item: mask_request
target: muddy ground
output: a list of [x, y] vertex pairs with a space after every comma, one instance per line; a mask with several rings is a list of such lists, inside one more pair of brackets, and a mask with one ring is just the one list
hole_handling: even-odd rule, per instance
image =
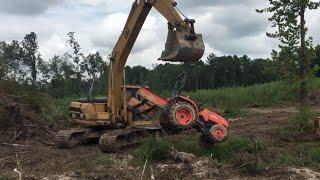
[[[243, 110], [245, 113], [241, 117], [230, 119], [231, 128], [229, 134], [230, 137], [246, 136], [267, 141], [272, 145], [264, 154], [261, 159], [270, 164], [265, 166], [263, 171], [256, 174], [251, 174], [241, 171], [241, 167], [237, 167], [227, 163], [220, 163], [213, 157], [194, 157], [186, 162], [181, 162], [184, 160], [172, 160], [159, 163], [148, 163], [145, 167], [145, 171], [143, 174], [144, 165], [135, 162], [133, 155], [135, 147], [115, 154], [102, 154], [96, 145], [81, 146], [71, 149], [59, 149], [53, 146], [49, 138], [45, 137], [41, 138], [30, 138], [26, 140], [18, 140], [14, 142], [4, 137], [11, 137], [13, 132], [9, 130], [2, 130], [0, 136], [0, 175], [0, 179], [17, 179], [20, 171], [23, 179], [141, 179], [142, 173], [144, 179], [255, 179], [259, 178], [264, 179], [301, 179], [312, 178], [316, 179], [320, 178], [319, 169], [311, 165], [293, 166], [277, 166], [276, 168], [271, 165], [278, 155], [295, 149], [306, 143], [310, 146], [319, 146], [320, 141], [311, 131], [303, 134], [296, 134], [285, 131], [284, 129], [290, 131], [291, 121], [293, 115], [297, 110], [292, 107], [280, 107], [276, 108], [252, 108]], [[177, 140], [181, 139], [185, 140], [187, 136], [194, 136], [194, 134], [180, 134], [164, 138]], [[314, 106], [314, 110], [320, 109]], [[13, 172], [16, 168], [18, 172]]]

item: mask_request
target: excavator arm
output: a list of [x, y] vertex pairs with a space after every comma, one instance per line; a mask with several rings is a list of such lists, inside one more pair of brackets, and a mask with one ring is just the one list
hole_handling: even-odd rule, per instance
[[[222, 142], [227, 138], [229, 124], [227, 120], [217, 114], [206, 109], [199, 109], [195, 102], [177, 92], [169, 99], [162, 97], [147, 87], [139, 86], [125, 86], [124, 81], [124, 70], [127, 59], [147, 17], [153, 6], [157, 10], [168, 20], [168, 35], [164, 50], [161, 55], [160, 60], [177, 62], [196, 61], [202, 57], [204, 52], [204, 46], [201, 34], [196, 34], [194, 30], [194, 20], [188, 19], [182, 19], [175, 7], [176, 3], [172, 0], [134, 0], [131, 11], [121, 35], [110, 57], [110, 63], [108, 89], [108, 100], [106, 104], [105, 99], [85, 100], [80, 100], [77, 102], [72, 102], [69, 107], [69, 116], [73, 122], [90, 127], [82, 128], [75, 128], [67, 130], [59, 131], [56, 136], [56, 145], [59, 147], [65, 147], [70, 148], [84, 142], [95, 140], [99, 140], [99, 146], [102, 151], [107, 152], [114, 152], [121, 148], [139, 144], [151, 135], [161, 134], [163, 129], [173, 132], [178, 132], [195, 127], [202, 134], [201, 139], [207, 143], [216, 143]], [[161, 116], [159, 120], [160, 126], [154, 125], [150, 118], [155, 117], [157, 112], [162, 112]], [[181, 82], [185, 81], [185, 76], [181, 75], [179, 78]]]
[[186, 19], [183, 20], [175, 8], [176, 4], [173, 0], [135, 0], [124, 28], [110, 57], [110, 63], [108, 89], [108, 106], [112, 122], [114, 124], [123, 119], [123, 112], [125, 99], [125, 95], [121, 90], [123, 83], [124, 71], [126, 62], [135, 42], [150, 11], [153, 7], [168, 20], [168, 35], [165, 49], [158, 60], [179, 62], [196, 61], [202, 57], [205, 49], [201, 34], [196, 34], [194, 30], [194, 20]]

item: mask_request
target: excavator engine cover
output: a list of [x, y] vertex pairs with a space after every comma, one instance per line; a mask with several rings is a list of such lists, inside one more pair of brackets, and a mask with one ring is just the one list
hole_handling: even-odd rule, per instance
[[162, 53], [161, 57], [158, 59], [163, 61], [180, 62], [192, 62], [200, 60], [204, 54], [205, 48], [201, 34], [192, 34], [189, 32], [169, 29], [167, 40], [165, 47], [165, 49]]

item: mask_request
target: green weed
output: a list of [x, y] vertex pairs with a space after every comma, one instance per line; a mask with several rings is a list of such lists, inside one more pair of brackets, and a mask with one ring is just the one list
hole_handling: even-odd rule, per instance
[[95, 158], [93, 162], [95, 164], [93, 165], [102, 166], [112, 164], [113, 162], [108, 156], [104, 154], [101, 154]]
[[178, 142], [173, 143], [175, 148], [179, 151], [189, 153], [191, 153], [197, 156], [201, 156], [210, 155], [210, 151], [208, 149], [201, 147], [197, 141], [199, 140], [188, 139], [184, 139]]
[[170, 152], [172, 145], [169, 141], [163, 139], [157, 138], [150, 138], [147, 142], [140, 146], [134, 153], [134, 157], [139, 160], [144, 162], [144, 161], [148, 160], [149, 161], [162, 161], [168, 159], [170, 156]]
[[293, 116], [292, 121], [295, 129], [296, 129], [302, 132], [306, 130], [311, 128], [310, 122], [313, 120], [316, 115], [316, 113], [312, 112], [310, 108], [311, 107], [300, 107], [298, 112]]
[[248, 138], [237, 137], [233, 137], [223, 143], [214, 145], [210, 151], [211, 155], [215, 158], [220, 162], [226, 162], [230, 160], [232, 161], [236, 157], [242, 152], [246, 150], [250, 145], [250, 139]]
[[244, 166], [244, 170], [242, 171], [249, 173], [250, 175], [254, 175], [258, 174], [266, 169], [266, 166], [262, 163], [249, 163]]
[[98, 155], [87, 157], [81, 158], [72, 165], [72, 169], [77, 170], [85, 170], [87, 171], [92, 170], [92, 169], [97, 167], [98, 166], [105, 166], [109, 165], [113, 163], [113, 160], [108, 157], [108, 155], [101, 153], [98, 154]]
[[320, 148], [313, 148], [315, 149], [311, 149], [309, 152], [309, 155], [312, 162], [316, 163], [320, 163]]
[[251, 154], [254, 154], [256, 150], [258, 153], [267, 149], [268, 145], [267, 141], [261, 140], [257, 140], [255, 146], [253, 141], [249, 138], [243, 137], [232, 137], [225, 142], [219, 144], [215, 144], [210, 147], [204, 147], [199, 144], [197, 136], [189, 136], [177, 141], [172, 141], [173, 147], [180, 151], [193, 154], [197, 156], [211, 156], [216, 159], [220, 162], [229, 162], [238, 159], [240, 153], [245, 151]]
[[[196, 102], [200, 102], [206, 105], [213, 106], [219, 109], [224, 109], [228, 108], [227, 112], [231, 110], [232, 113], [232, 108], [257, 107], [261, 107], [274, 106], [286, 103], [292, 103], [297, 102], [297, 94], [299, 87], [297, 83], [287, 82], [271, 82], [273, 83], [259, 84], [247, 87], [226, 88], [211, 90], [200, 90], [193, 92], [188, 92], [184, 93]], [[320, 79], [312, 79], [310, 83], [309, 89], [312, 91], [316, 90], [320, 88]]]
[[242, 109], [232, 106], [227, 106], [227, 107], [223, 109], [222, 115], [224, 115], [226, 117], [239, 117], [243, 115], [244, 115], [244, 112], [240, 110]]
[[0, 180], [14, 180], [18, 178], [12, 176], [6, 175], [0, 175]]
[[316, 147], [317, 148], [312, 147], [317, 144], [311, 143], [304, 143], [299, 146], [290, 148], [290, 151], [285, 151], [278, 155], [277, 156], [272, 164], [272, 166], [276, 167], [297, 166], [305, 166], [310, 165], [314, 167], [319, 168], [320, 158], [320, 148]]
[[276, 167], [277, 166], [281, 166], [283, 167], [289, 165], [294, 164], [296, 160], [292, 154], [291, 155], [287, 154], [282, 154], [278, 156], [275, 162]]

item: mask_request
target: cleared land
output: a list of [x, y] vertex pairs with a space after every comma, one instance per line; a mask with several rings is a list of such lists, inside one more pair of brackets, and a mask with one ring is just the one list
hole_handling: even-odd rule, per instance
[[[154, 154], [150, 153], [143, 179], [150, 179], [153, 175], [155, 179], [165, 179], [175, 177], [179, 179], [224, 178], [239, 178], [246, 177], [250, 179], [263, 178], [301, 178], [314, 177], [319, 178], [319, 172], [320, 155], [319, 140], [312, 131], [299, 134], [294, 131], [291, 126], [291, 120], [296, 110], [292, 107], [274, 107], [272, 108], [252, 108], [242, 109], [243, 115], [231, 119], [230, 138], [224, 143], [207, 149], [198, 143], [198, 137], [187, 133], [171, 136], [165, 136], [158, 145], [164, 148], [157, 152], [167, 152], [166, 147], [173, 145], [178, 151], [182, 151], [196, 155], [192, 160], [185, 162], [170, 156], [163, 156], [163, 160], [155, 159], [151, 161]], [[58, 149], [50, 144], [50, 137], [42, 138], [38, 136], [13, 142], [22, 146], [3, 144], [12, 136], [11, 132], [2, 131], [0, 145], [0, 179], [16, 179], [19, 175], [13, 171], [17, 166], [18, 160], [24, 179], [37, 179], [41, 178], [56, 179], [68, 177], [76, 179], [137, 179], [141, 177], [145, 161], [140, 152], [148, 154], [148, 145], [144, 145], [125, 150], [116, 154], [102, 154], [95, 145], [77, 147], [73, 149]], [[318, 111], [320, 107], [314, 106], [313, 110]]]

